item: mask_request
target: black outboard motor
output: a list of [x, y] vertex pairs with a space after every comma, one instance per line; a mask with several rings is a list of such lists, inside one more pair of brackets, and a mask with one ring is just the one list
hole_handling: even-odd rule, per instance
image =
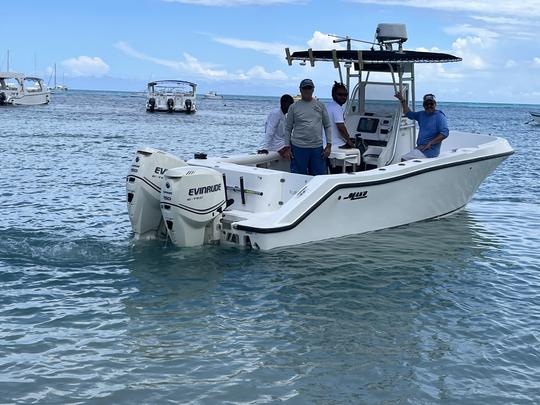
[[155, 110], [156, 101], [153, 97], [148, 100], [148, 109], [150, 112], [154, 112]]
[[167, 104], [168, 112], [173, 112], [174, 106], [174, 100], [171, 98], [170, 97], [167, 101]]
[[5, 101], [6, 103], [7, 98], [4, 92], [0, 92], [0, 105], [4, 105]]
[[192, 100], [188, 99], [185, 102], [185, 108], [187, 113], [191, 113], [192, 111]]

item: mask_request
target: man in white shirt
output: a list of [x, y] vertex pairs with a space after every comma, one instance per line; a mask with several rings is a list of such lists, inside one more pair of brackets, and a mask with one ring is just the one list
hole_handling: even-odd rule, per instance
[[262, 154], [266, 154], [270, 151], [279, 151], [285, 147], [284, 134], [284, 120], [289, 108], [294, 102], [294, 100], [292, 96], [288, 94], [284, 94], [280, 100], [280, 107], [277, 107], [271, 111], [267, 118], [265, 125], [265, 132], [262, 144], [262, 149], [258, 150], [257, 153]]
[[[326, 106], [332, 127], [332, 143], [333, 147], [350, 148], [354, 147], [354, 143], [351, 138], [344, 123], [344, 113], [343, 106], [346, 102], [348, 98], [348, 92], [346, 86], [341, 83], [335, 82], [332, 88], [332, 97], [333, 101], [327, 103]], [[342, 168], [335, 168], [330, 165], [330, 173], [337, 173], [341, 172]]]
[[327, 103], [326, 106], [332, 126], [332, 145], [335, 147], [341, 147], [346, 145], [349, 147], [354, 147], [354, 143], [348, 132], [344, 122], [344, 113], [343, 106], [346, 102], [348, 97], [348, 92], [346, 86], [341, 83], [335, 82], [332, 88], [332, 97], [333, 101]]

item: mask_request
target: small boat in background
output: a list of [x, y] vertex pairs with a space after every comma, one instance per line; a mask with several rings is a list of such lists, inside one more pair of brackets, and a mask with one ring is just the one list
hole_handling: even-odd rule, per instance
[[150, 82], [147, 84], [148, 90], [146, 108], [147, 112], [177, 112], [192, 113], [196, 111], [196, 84], [191, 82], [176, 80], [161, 80]]
[[203, 96], [204, 99], [217, 100], [222, 100], [224, 97], [222, 95], [218, 95], [215, 91], [210, 91]]
[[41, 78], [27, 76], [21, 73], [9, 72], [0, 72], [0, 105], [38, 105], [50, 103], [50, 91]]
[[[62, 84], [58, 84], [57, 81], [57, 75], [56, 64], [55, 62], [53, 69], [53, 84], [52, 88], [48, 82], [48, 84], [49, 88], [52, 93], [57, 93], [64, 92], [68, 90], [68, 87]], [[62, 82], [64, 82], [64, 75], [63, 78]], [[49, 81], [50, 83], [50, 79], [49, 77]]]
[[530, 112], [530, 113], [534, 120], [537, 124], [540, 124], [540, 112]]

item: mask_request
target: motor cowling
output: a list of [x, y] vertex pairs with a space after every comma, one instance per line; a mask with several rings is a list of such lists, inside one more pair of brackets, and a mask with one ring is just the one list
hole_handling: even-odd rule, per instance
[[154, 112], [155, 111], [156, 101], [154, 97], [151, 97], [148, 101], [148, 109], [150, 112]]
[[167, 101], [167, 104], [168, 112], [172, 112], [174, 109], [174, 100], [171, 98], [170, 97]]
[[162, 219], [160, 207], [160, 196], [164, 175], [169, 169], [181, 166], [187, 166], [186, 162], [166, 152], [151, 148], [142, 148], [137, 151], [132, 163], [126, 179], [127, 201], [128, 212], [133, 231], [136, 239], [150, 239], [158, 237], [162, 235], [167, 236]]
[[186, 101], [185, 99], [185, 108], [187, 113], [191, 113], [193, 106], [192, 100], [191, 99], [187, 99]]
[[0, 105], [2, 105], [6, 102], [7, 98], [7, 97], [4, 92], [0, 92]]
[[161, 196], [161, 209], [170, 239], [177, 246], [198, 246], [219, 240], [220, 235], [218, 227], [223, 211], [226, 207], [226, 201], [225, 188], [222, 174], [210, 168], [193, 166], [187, 166], [169, 170], [165, 173]]

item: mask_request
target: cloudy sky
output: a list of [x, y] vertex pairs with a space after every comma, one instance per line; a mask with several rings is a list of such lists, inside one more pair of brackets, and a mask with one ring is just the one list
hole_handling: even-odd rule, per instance
[[419, 93], [432, 92], [445, 101], [503, 102], [540, 104], [540, 42], [536, 31], [540, 17], [540, 0], [505, 1], [501, 0], [185, 0], [2, 0], [3, 16], [0, 28], [0, 71], [7, 69], [7, 54], [9, 49], [10, 69], [39, 75], [49, 80], [55, 62], [58, 81], [79, 89], [128, 90], [142, 91], [149, 80], [172, 78], [197, 82], [201, 92], [212, 90], [227, 94], [266, 95], [295, 94], [300, 80], [305, 77], [314, 78], [317, 96], [328, 97], [331, 84], [337, 76], [331, 66], [288, 66], [284, 58], [286, 45], [293, 50], [336, 48], [328, 34], [347, 35], [355, 39], [372, 40], [377, 23], [406, 23], [409, 39], [405, 44], [406, 49], [424, 49], [454, 54], [463, 58], [463, 62], [443, 65], [423, 65], [417, 69], [417, 86]]

